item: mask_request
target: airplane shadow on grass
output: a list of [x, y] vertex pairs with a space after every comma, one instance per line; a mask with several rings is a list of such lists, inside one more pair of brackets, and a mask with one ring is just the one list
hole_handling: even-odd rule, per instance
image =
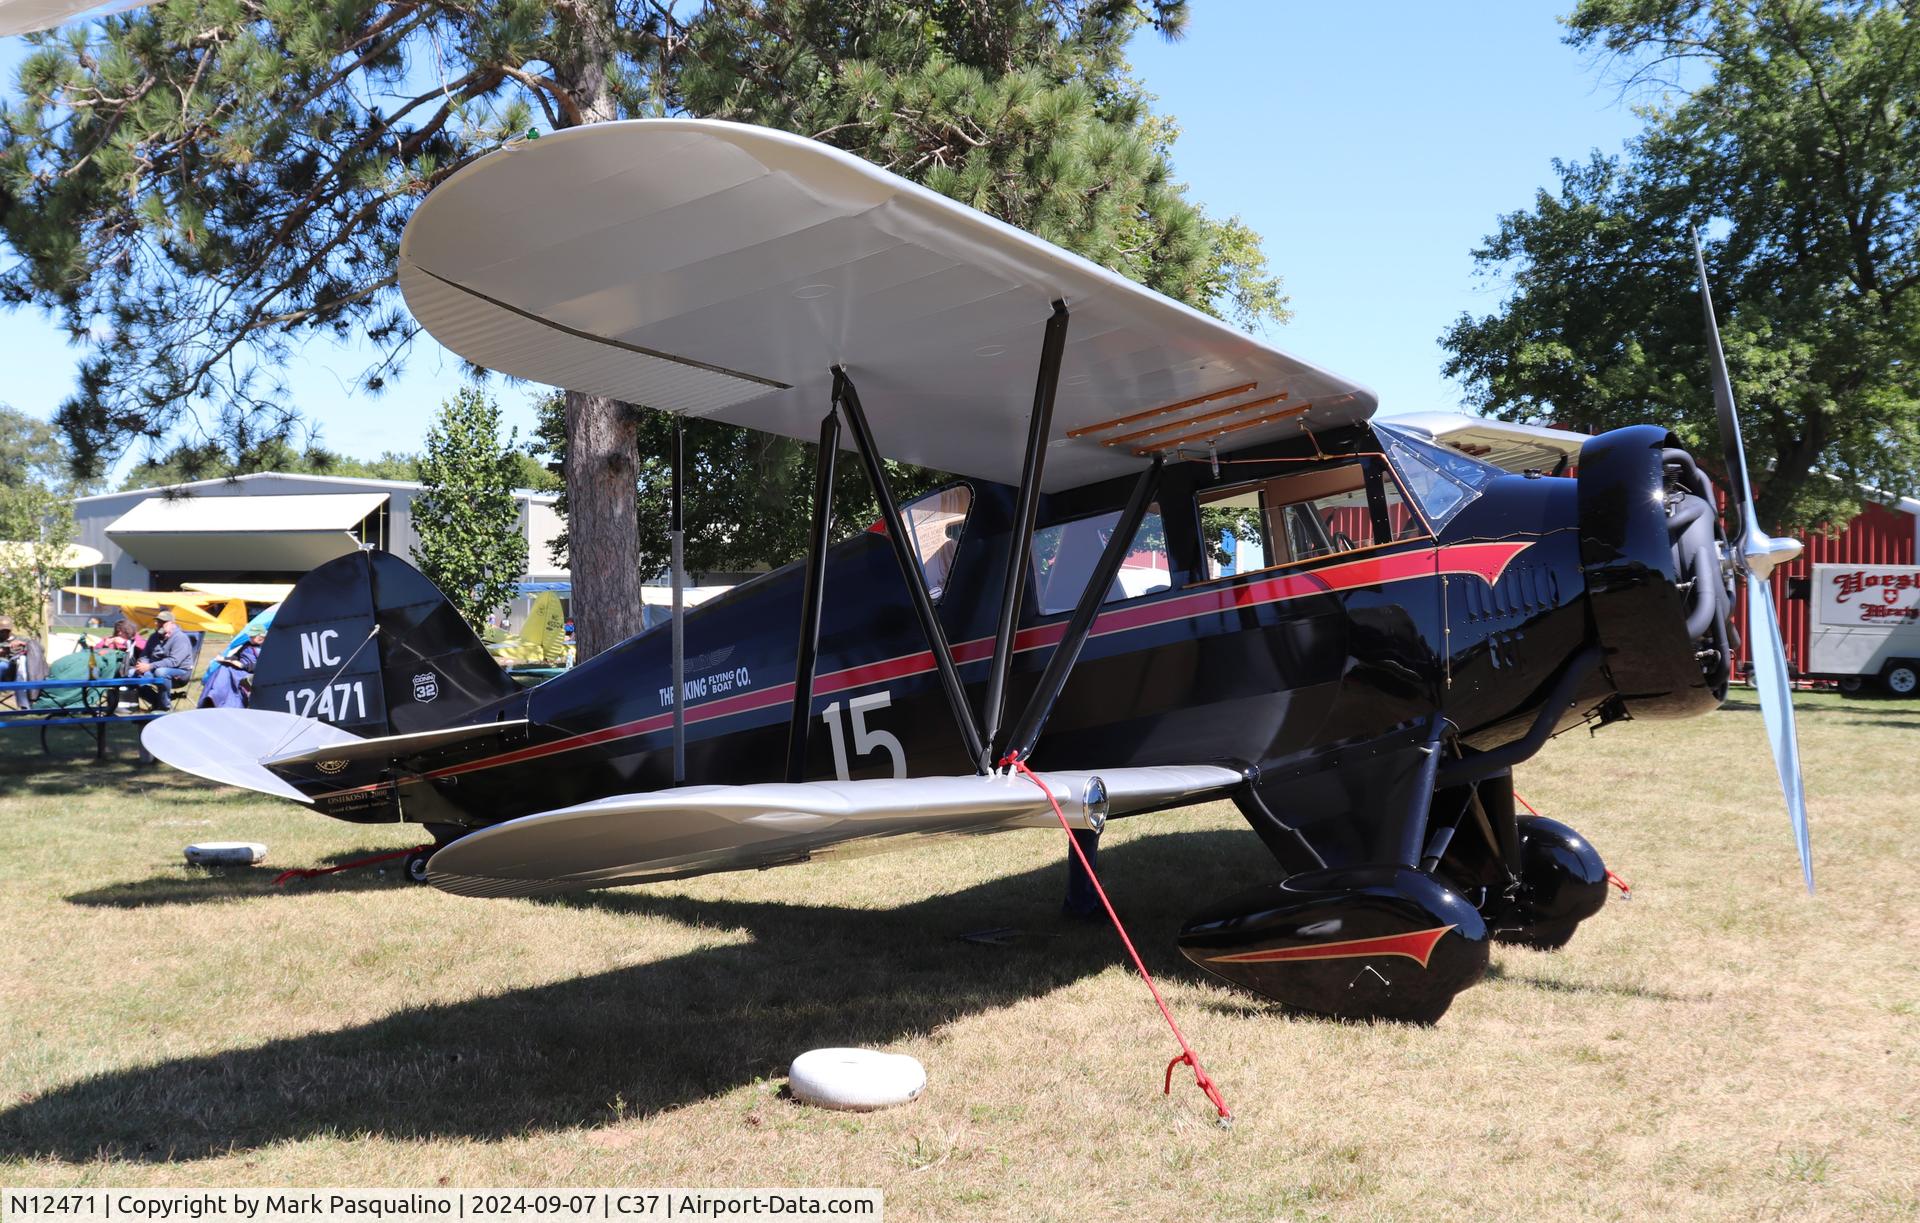
[[139, 759], [138, 727], [109, 727], [108, 752], [104, 759], [96, 759], [91, 732], [83, 728], [53, 728], [57, 749], [50, 753], [42, 750], [39, 727], [12, 725], [0, 734], [0, 783], [8, 797], [88, 796], [106, 789], [140, 792], [143, 798], [181, 799], [204, 803], [216, 793], [222, 796], [239, 795], [238, 791], [213, 788], [209, 782]]
[[[1920, 709], [1913, 709], [1883, 698], [1864, 697], [1851, 700], [1846, 704], [1837, 706], [1800, 704], [1795, 706], [1796, 719], [1821, 718], [1837, 715], [1849, 726], [1880, 726], [1898, 729], [1920, 729]], [[1720, 707], [1723, 712], [1759, 713], [1758, 703], [1730, 696]]]
[[[162, 905], [200, 904], [258, 897], [292, 898], [345, 891], [418, 887], [402, 877], [402, 860], [394, 858], [369, 868], [359, 868], [313, 879], [292, 879], [281, 885], [275, 882], [288, 868], [275, 865], [243, 867], [178, 868], [138, 880], [129, 880], [72, 893], [63, 898], [69, 903], [85, 907], [138, 908]], [[328, 854], [316, 863], [316, 867], [340, 866], [392, 850], [365, 848]]]
[[[885, 1045], [1059, 989], [1124, 961], [1110, 927], [1057, 916], [1065, 868], [1050, 850], [1047, 866], [889, 909], [866, 910], [784, 903], [713, 901], [629, 890], [550, 901], [752, 933], [751, 941], [541, 986], [400, 1011], [368, 1024], [104, 1074], [54, 1089], [0, 1111], [0, 1157], [154, 1161], [201, 1158], [319, 1135], [490, 1139], [658, 1113], [783, 1072], [796, 1053], [819, 1045]], [[1272, 875], [1250, 832], [1220, 830], [1148, 836], [1102, 853], [1101, 873], [1153, 972], [1171, 979], [1200, 979], [1172, 941], [1184, 915], [1204, 902]], [[1061, 935], [985, 947], [959, 939], [963, 933], [1008, 926]]]

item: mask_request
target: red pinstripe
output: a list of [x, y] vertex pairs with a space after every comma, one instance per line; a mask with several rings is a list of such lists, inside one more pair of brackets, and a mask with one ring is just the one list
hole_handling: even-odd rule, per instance
[[1329, 943], [1279, 948], [1209, 957], [1210, 962], [1228, 964], [1275, 963], [1395, 955], [1415, 960], [1424, 970], [1438, 941], [1456, 926], [1449, 925], [1422, 931]]
[[[1290, 573], [1234, 585], [1214, 584], [1183, 596], [1101, 613], [1090, 634], [1097, 637], [1208, 615], [1234, 612], [1320, 593], [1337, 592], [1444, 574], [1474, 575], [1494, 585], [1509, 564], [1534, 541], [1461, 544], [1358, 559], [1308, 571]], [[671, 711], [429, 772], [427, 778], [442, 778], [521, 762], [670, 728], [672, 716]], [[817, 676], [814, 694], [826, 695], [930, 672], [935, 668], [931, 652], [922, 650]], [[709, 701], [685, 709], [687, 725], [791, 703], [794, 685], [789, 682], [754, 692]], [[1056, 644], [1065, 633], [1063, 621], [1020, 630], [1015, 639], [1016, 653]], [[990, 658], [992, 638], [978, 638], [951, 647], [956, 665]], [[371, 790], [388, 783], [316, 794], [322, 798]]]

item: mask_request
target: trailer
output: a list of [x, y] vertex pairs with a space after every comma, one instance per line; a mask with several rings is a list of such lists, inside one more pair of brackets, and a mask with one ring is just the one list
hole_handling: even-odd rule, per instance
[[1857, 691], [1874, 681], [1895, 695], [1910, 696], [1920, 689], [1920, 565], [1814, 564], [1808, 596], [1812, 613], [1807, 672], [1810, 677], [1837, 680], [1843, 691]]

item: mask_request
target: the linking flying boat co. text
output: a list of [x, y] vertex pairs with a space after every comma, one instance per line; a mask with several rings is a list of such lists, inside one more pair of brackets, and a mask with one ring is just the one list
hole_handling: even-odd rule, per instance
[[879, 1189], [729, 1189], [631, 1188], [623, 1189], [368, 1190], [348, 1189], [254, 1190], [240, 1189], [173, 1190], [91, 1189], [73, 1191], [0, 1189], [0, 1223], [230, 1223], [280, 1223], [284, 1220], [482, 1220], [492, 1223], [538, 1220], [542, 1223], [671, 1219], [846, 1218], [875, 1221], [884, 1218], [884, 1197]]
[[[684, 701], [690, 703], [701, 700], [713, 695], [751, 687], [751, 676], [746, 666], [721, 670], [707, 675], [686, 678], [684, 685]], [[672, 706], [674, 689], [669, 685], [659, 688], [660, 703], [663, 708]]]

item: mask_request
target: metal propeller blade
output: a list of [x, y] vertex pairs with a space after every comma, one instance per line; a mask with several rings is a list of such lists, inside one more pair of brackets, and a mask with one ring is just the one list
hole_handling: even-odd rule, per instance
[[1727, 543], [1727, 562], [1746, 583], [1748, 616], [1747, 637], [1753, 660], [1752, 677], [1787, 806], [1808, 892], [1815, 888], [1803, 782], [1787, 660], [1775, 612], [1769, 578], [1776, 567], [1799, 557], [1803, 547], [1798, 540], [1770, 537], [1757, 524], [1736, 407], [1711, 299], [1703, 249], [1697, 229], [1692, 235], [1707, 334], [1713, 390], [1725, 451], [1731, 505], [1739, 512], [1739, 537]]

